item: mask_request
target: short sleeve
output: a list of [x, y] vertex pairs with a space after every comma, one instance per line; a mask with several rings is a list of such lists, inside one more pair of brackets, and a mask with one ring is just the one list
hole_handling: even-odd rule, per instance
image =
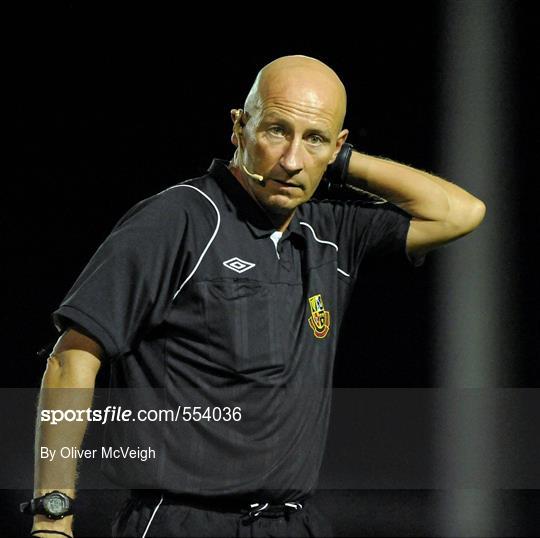
[[395, 262], [414, 263], [407, 255], [406, 242], [411, 216], [389, 203], [375, 203], [351, 201], [352, 202], [338, 202], [333, 210], [336, 221], [337, 240], [339, 245], [339, 256], [342, 266], [348, 267], [351, 273], [356, 273], [361, 263], [369, 260], [384, 259]]
[[53, 321], [59, 332], [72, 325], [79, 327], [99, 342], [109, 358], [126, 352], [137, 338], [161, 322], [173, 296], [175, 287], [185, 270], [184, 241], [187, 216], [182, 204], [176, 203], [169, 197], [159, 194], [140, 202], [124, 215], [98, 249], [66, 295], [59, 308], [53, 312]]

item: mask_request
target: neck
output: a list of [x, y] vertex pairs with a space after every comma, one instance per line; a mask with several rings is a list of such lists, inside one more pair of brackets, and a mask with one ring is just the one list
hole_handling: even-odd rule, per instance
[[[277, 221], [272, 220], [278, 231], [283, 232], [287, 229], [294, 215], [294, 213], [296, 209], [295, 209], [287, 216], [282, 216], [281, 224]], [[284, 218], [285, 220], [282, 219]]]

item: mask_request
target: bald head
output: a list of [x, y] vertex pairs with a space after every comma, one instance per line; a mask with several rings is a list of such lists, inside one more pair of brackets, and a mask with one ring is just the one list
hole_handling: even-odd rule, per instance
[[321, 111], [333, 125], [337, 134], [342, 128], [346, 111], [346, 103], [347, 99], [345, 87], [335, 72], [325, 64], [316, 59], [298, 55], [278, 58], [261, 69], [246, 99], [244, 108], [250, 117], [256, 116], [268, 102], [294, 102], [308, 110]]

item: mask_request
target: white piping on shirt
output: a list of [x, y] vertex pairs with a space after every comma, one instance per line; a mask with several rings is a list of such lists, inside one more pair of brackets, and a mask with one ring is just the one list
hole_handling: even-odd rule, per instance
[[161, 493], [161, 497], [158, 503], [154, 509], [149, 521], [147, 525], [141, 538], [145, 538], [147, 533], [156, 514], [164, 499], [163, 493], [162, 495]]
[[205, 248], [202, 253], [197, 263], [192, 271], [180, 287], [174, 294], [173, 299], [174, 300], [178, 294], [195, 273], [203, 259], [206, 253], [216, 236], [218, 232], [220, 226], [221, 218], [218, 208], [212, 199], [206, 194], [196, 187], [189, 185], [181, 184], [176, 187], [185, 187], [194, 189], [207, 198], [214, 208], [217, 214], [217, 223], [216, 228], [213, 234]]
[[[322, 244], [327, 244], [333, 247], [338, 251], [339, 251], [338, 247], [335, 243], [328, 241], [322, 240], [318, 238], [312, 226], [304, 221], [300, 221], [299, 224], [305, 226], [311, 230], [313, 236], [316, 241]], [[346, 272], [339, 268], [337, 268], [337, 271], [350, 278], [350, 274], [346, 273]]]

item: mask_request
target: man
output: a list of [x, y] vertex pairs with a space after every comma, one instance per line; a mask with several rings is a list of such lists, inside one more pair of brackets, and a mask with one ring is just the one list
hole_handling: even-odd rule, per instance
[[[404, 258], [417, 265], [428, 251], [473, 231], [484, 218], [485, 204], [452, 183], [406, 166], [355, 152], [344, 146], [349, 131], [343, 128], [347, 92], [335, 72], [318, 60], [297, 55], [276, 59], [260, 71], [242, 109], [232, 109], [234, 157], [230, 163], [215, 160], [207, 175], [174, 186], [136, 205], [122, 218], [75, 283], [53, 318], [62, 334], [49, 359], [44, 378], [40, 408], [69, 408], [67, 402], [47, 388], [78, 388], [77, 406], [90, 406], [95, 377], [102, 363], [111, 363], [114, 386], [163, 389], [165, 395], [146, 396], [145, 407], [204, 402], [213, 410], [236, 406], [243, 416], [238, 421], [200, 420], [160, 424], [161, 436], [155, 440], [158, 459], [147, 467], [124, 461], [103, 463], [109, 477], [135, 491], [115, 522], [114, 533], [118, 536], [329, 536], [330, 526], [308, 501], [316, 486], [328, 425], [333, 362], [341, 322], [361, 264], [370, 257]], [[56, 536], [46, 530], [72, 534], [72, 516], [51, 520], [46, 514], [52, 488], [58, 490], [56, 502], [69, 504], [75, 493], [75, 461], [44, 461], [37, 457], [35, 498], [38, 509], [33, 528], [39, 536]], [[338, 160], [350, 183], [387, 200], [391, 204], [310, 200], [329, 165]], [[38, 421], [36, 446], [80, 446], [86, 422], [63, 424], [61, 431]], [[131, 435], [132, 446], [153, 438], [142, 423], [115, 436]]]

